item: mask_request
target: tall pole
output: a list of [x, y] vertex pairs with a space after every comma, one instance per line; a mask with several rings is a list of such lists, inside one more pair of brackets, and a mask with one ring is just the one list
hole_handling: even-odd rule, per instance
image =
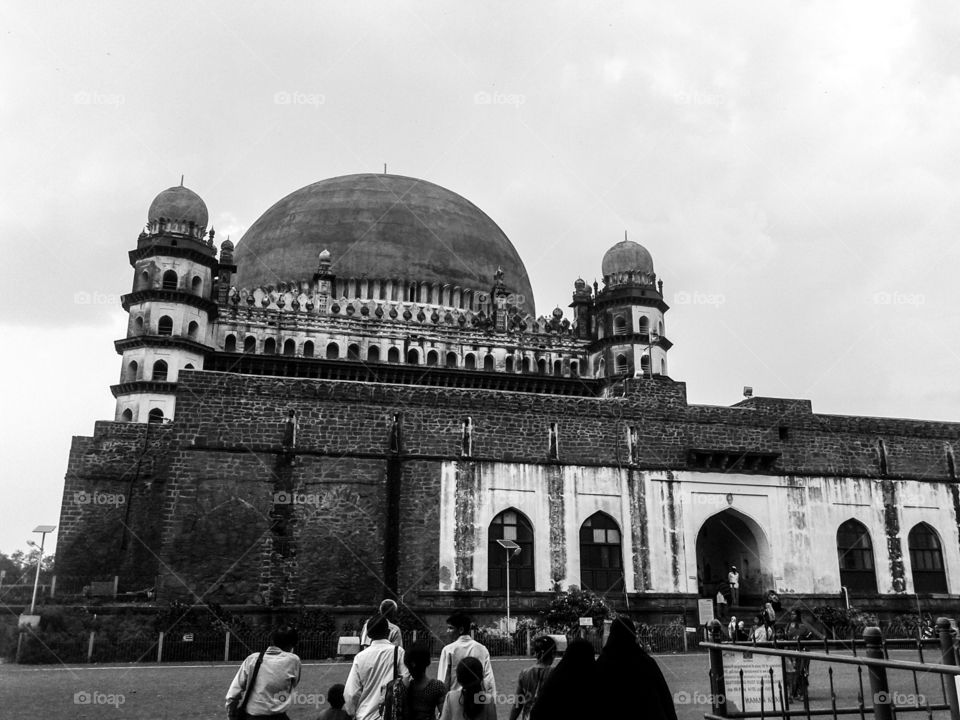
[[509, 635], [510, 631], [510, 561], [511, 551], [507, 549], [506, 554], [506, 602], [507, 624], [506, 630]]
[[37, 562], [37, 566], [30, 613], [32, 616], [34, 613], [38, 588], [40, 569], [43, 557], [43, 553], [46, 531], [42, 535], [42, 539]]

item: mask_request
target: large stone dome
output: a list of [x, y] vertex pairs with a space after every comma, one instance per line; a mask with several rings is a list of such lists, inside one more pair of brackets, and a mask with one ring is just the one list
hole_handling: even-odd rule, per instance
[[208, 211], [203, 199], [193, 191], [181, 185], [168, 188], [157, 195], [150, 205], [148, 212], [148, 222], [154, 222], [163, 219], [168, 222], [182, 222], [188, 224], [192, 222], [202, 231], [206, 230], [208, 219]]
[[410, 177], [382, 174], [356, 174], [324, 180], [297, 190], [273, 205], [250, 227], [236, 247], [235, 260], [238, 267], [237, 286], [251, 287], [312, 278], [321, 251], [330, 250], [332, 273], [343, 278], [393, 279], [443, 283], [485, 292], [491, 289], [498, 266], [503, 268], [506, 289], [523, 296], [522, 310], [535, 316], [533, 294], [524, 264], [513, 245], [494, 221], [468, 200], [438, 185]]

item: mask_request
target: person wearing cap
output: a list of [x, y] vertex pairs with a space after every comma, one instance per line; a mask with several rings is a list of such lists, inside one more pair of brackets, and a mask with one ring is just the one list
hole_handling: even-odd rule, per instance
[[[401, 630], [397, 625], [391, 622], [391, 618], [395, 618], [398, 607], [396, 602], [391, 599], [386, 599], [381, 602], [378, 615], [387, 618], [389, 630], [388, 640], [394, 645], [401, 648], [403, 647]], [[369, 647], [372, 643], [367, 631], [369, 621], [365, 622], [361, 631], [361, 648]]]
[[732, 606], [739, 606], [739, 588], [740, 574], [735, 565], [731, 565], [728, 575], [728, 582], [731, 588], [732, 598]]

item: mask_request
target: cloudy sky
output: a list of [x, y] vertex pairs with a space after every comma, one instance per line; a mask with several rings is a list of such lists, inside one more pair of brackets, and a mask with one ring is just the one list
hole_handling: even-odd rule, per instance
[[0, 13], [0, 188], [0, 228], [4, 273], [0, 515], [0, 552], [22, 547], [36, 524], [57, 522], [71, 435], [91, 435], [96, 419], [112, 419], [120, 362], [112, 344], [126, 328], [118, 297], [132, 286], [128, 260], [152, 197], [181, 178], [205, 199], [219, 239], [235, 240], [277, 199], [311, 182], [345, 173], [390, 171], [436, 182], [472, 200], [502, 226], [526, 262], [541, 313], [567, 304], [577, 275], [594, 280], [604, 251], [628, 233], [651, 251], [671, 309], [666, 322], [672, 377], [686, 382], [691, 403], [732, 405], [750, 384], [758, 395], [811, 398], [816, 412], [959, 420], [960, 251], [960, 78], [960, 13], [954, 3], [797, 2], [668, 4], [631, 2], [353, 3], [7, 3]]

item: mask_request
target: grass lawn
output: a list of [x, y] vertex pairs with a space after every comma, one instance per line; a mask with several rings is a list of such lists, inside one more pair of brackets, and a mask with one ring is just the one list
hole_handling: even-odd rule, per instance
[[[5, 720], [92, 720], [102, 718], [118, 718], [134, 720], [223, 720], [223, 697], [236, 670], [236, 665], [210, 664], [185, 665], [65, 666], [21, 666], [0, 664], [0, 719]], [[690, 697], [690, 702], [676, 704], [679, 720], [700, 720], [709, 709], [708, 657], [704, 654], [655, 656], [675, 696]], [[295, 705], [290, 714], [291, 720], [314, 720], [326, 706], [319, 702], [331, 685], [345, 681], [349, 668], [348, 663], [306, 663], [304, 667]], [[834, 680], [838, 706], [856, 705], [859, 684], [855, 666], [834, 666]], [[493, 660], [499, 693], [513, 693], [518, 672], [531, 663], [529, 658]], [[829, 680], [826, 667], [814, 664], [811, 669], [811, 706], [829, 707]], [[919, 676], [920, 691], [927, 694], [931, 703], [941, 702], [939, 676]], [[916, 694], [910, 673], [890, 673], [891, 688], [903, 694]], [[91, 704], [77, 704], [74, 700], [76, 693], [89, 693]], [[506, 720], [510, 708], [499, 707], [499, 719]], [[869, 681], [864, 673], [863, 683], [869, 694]], [[911, 655], [904, 655], [901, 659], [916, 659]]]

